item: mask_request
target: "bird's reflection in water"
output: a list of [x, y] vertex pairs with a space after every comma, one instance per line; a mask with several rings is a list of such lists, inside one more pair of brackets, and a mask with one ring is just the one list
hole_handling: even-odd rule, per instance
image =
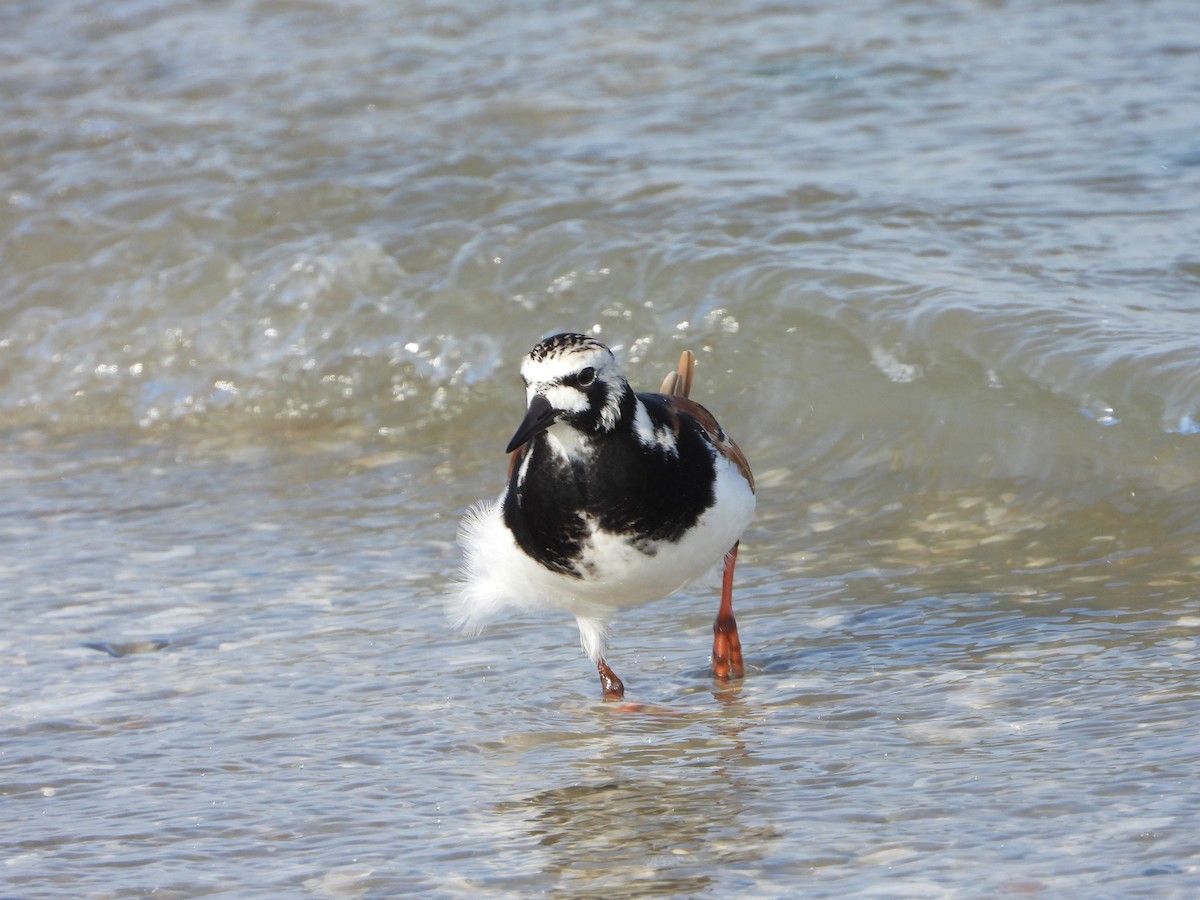
[[539, 792], [524, 799], [497, 804], [505, 818], [522, 817], [525, 833], [547, 852], [541, 870], [558, 878], [556, 895], [626, 893], [635, 885], [638, 895], [694, 895], [728, 882], [728, 867], [755, 869], [778, 835], [765, 819], [763, 799], [754, 784], [754, 763], [740, 733], [750, 725], [743, 716], [730, 714], [740, 702], [733, 690], [720, 694], [721, 708], [700, 714], [654, 707], [600, 712], [607, 730], [598, 737], [594, 753], [575, 762], [580, 782]]

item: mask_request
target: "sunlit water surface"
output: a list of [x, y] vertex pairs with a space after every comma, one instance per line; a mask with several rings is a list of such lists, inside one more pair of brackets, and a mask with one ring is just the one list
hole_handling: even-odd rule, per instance
[[[0, 9], [0, 576], [0, 893], [17, 897], [486, 896], [1193, 896], [1200, 892], [1200, 661], [1200, 316], [1200, 138], [1200, 9], [1188, 1], [833, 4], [475, 4], [237, 0], [216, 4], [76, 1]], [[591, 330], [615, 346], [636, 386], [656, 386], [683, 346], [699, 353], [697, 393], [748, 452], [759, 481], [759, 516], [743, 541], [735, 600], [750, 669], [743, 682], [714, 683], [707, 670], [716, 587], [706, 583], [620, 618], [610, 654], [631, 702], [606, 705], [567, 617], [516, 617], [473, 639], [450, 631], [442, 609], [462, 510], [501, 489], [506, 442], [521, 414], [520, 356], [546, 332]]]

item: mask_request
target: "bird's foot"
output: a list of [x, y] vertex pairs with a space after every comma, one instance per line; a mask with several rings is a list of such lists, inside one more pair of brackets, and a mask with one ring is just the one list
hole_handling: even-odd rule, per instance
[[597, 665], [604, 700], [618, 700], [624, 698], [624, 686], [621, 680], [604, 661], [600, 660]]
[[730, 615], [726, 617], [719, 616], [714, 623], [713, 629], [714, 633], [712, 659], [712, 666], [714, 677], [727, 681], [730, 677], [741, 678], [744, 674], [744, 663], [735, 619]]

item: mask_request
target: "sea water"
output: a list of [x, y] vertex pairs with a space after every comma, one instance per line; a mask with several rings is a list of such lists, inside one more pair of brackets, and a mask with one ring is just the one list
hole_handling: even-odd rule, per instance
[[[1200, 659], [1200, 204], [1200, 9], [1185, 0], [1136, 2], [593, 3], [70, 0], [0, 8], [0, 894], [17, 897], [757, 896], [1195, 895], [1200, 889]], [[522, 414], [519, 359], [543, 334], [587, 331], [611, 344], [637, 388], [653, 389], [685, 347], [699, 356], [695, 393], [745, 449], [759, 481], [759, 515], [742, 542], [735, 599], [749, 670], [743, 682], [714, 683], [706, 668], [718, 590], [706, 582], [618, 619], [609, 661], [626, 682], [628, 704], [606, 704], [567, 617], [516, 617], [473, 639], [452, 632], [443, 611], [461, 512], [504, 485], [504, 445]]]

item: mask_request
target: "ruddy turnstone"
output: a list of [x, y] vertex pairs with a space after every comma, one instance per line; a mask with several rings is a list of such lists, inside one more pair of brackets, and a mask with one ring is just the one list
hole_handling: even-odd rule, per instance
[[635, 393], [619, 370], [614, 354], [601, 342], [582, 334], [564, 333], [541, 340], [520, 365], [527, 396], [527, 413], [505, 450], [511, 454], [507, 487], [497, 501], [477, 504], [464, 517], [458, 534], [466, 559], [456, 591], [458, 625], [475, 632], [500, 608], [559, 608], [576, 616], [583, 649], [597, 667], [605, 699], [622, 698], [625, 686], [605, 661], [608, 625], [618, 609], [667, 596], [724, 561], [722, 598], [714, 626], [712, 669], [717, 678], [743, 675], [743, 661], [732, 606], [732, 578], [740, 538], [755, 509], [754, 480], [744, 454], [705, 408], [687, 398], [695, 359], [686, 351], [659, 393]]

